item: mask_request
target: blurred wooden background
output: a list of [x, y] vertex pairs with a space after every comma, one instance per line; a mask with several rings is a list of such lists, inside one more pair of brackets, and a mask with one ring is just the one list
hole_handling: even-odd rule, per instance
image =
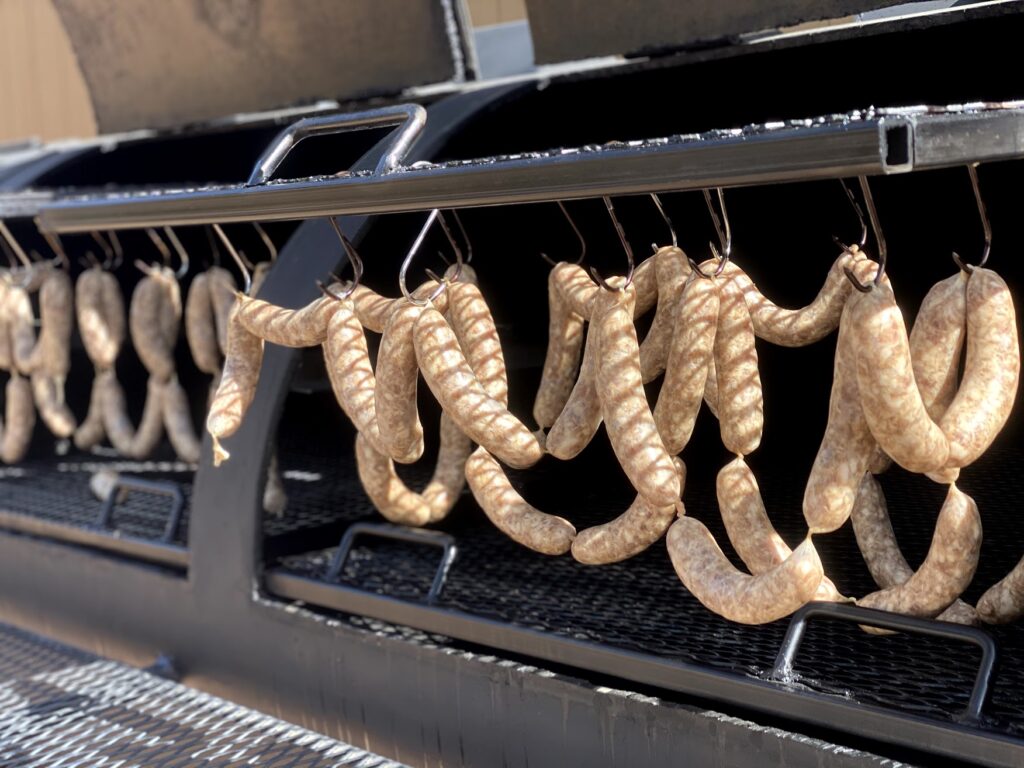
[[[84, 81], [56, 12], [48, 0], [0, 0], [0, 143], [16, 142], [33, 137], [48, 141], [68, 137], [93, 136], [96, 131], [94, 117]], [[525, 18], [524, 0], [467, 0], [474, 26], [483, 26]]]

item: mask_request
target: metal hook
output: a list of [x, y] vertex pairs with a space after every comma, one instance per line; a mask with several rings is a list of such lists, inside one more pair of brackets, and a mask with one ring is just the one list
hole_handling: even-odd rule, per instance
[[124, 260], [124, 252], [118, 235], [116, 231], [110, 230], [107, 235], [114, 252], [114, 261], [107, 267], [111, 270], [116, 269], [122, 265]]
[[12, 269], [17, 267], [17, 260], [14, 253], [10, 248], [4, 238], [0, 236], [0, 247], [8, 261], [9, 265]]
[[591, 267], [590, 272], [595, 281], [606, 290], [613, 292], [620, 292], [625, 290], [632, 282], [634, 276], [635, 262], [632, 250], [623, 228], [616, 215], [610, 197], [602, 196], [603, 200], [627, 257], [628, 267], [624, 282], [618, 287], [611, 286], [599, 273], [596, 268]]
[[18, 260], [24, 267], [29, 268], [33, 265], [31, 261], [12, 234], [4, 222], [0, 219], [0, 234], [7, 243], [16, 256]]
[[432, 224], [436, 220], [440, 223], [454, 250], [457, 261], [457, 269], [451, 280], [458, 280], [463, 263], [462, 253], [457, 244], [439, 209], [433, 209], [416, 238], [410, 250], [403, 261], [399, 271], [399, 287], [404, 297], [410, 302], [418, 306], [424, 306], [438, 297], [446, 289], [446, 283], [442, 282], [426, 300], [416, 299], [408, 289], [406, 278], [409, 267], [415, 255], [419, 250]]
[[97, 267], [103, 269], [113, 263], [114, 257], [114, 253], [112, 247], [106, 242], [98, 231], [91, 231], [90, 236], [103, 252], [105, 257], [104, 262], [101, 264], [92, 252], [88, 251], [86, 255], [87, 260], [91, 267]]
[[[847, 184], [846, 180], [841, 178], [839, 180], [847, 197], [857, 216], [861, 227], [861, 234], [858, 243], [859, 248], [863, 249], [866, 245], [868, 233], [868, 228], [862, 208], [856, 199], [852, 191]], [[852, 249], [835, 236], [833, 236], [833, 240], [845, 251], [849, 251]]]
[[180, 280], [188, 272], [190, 261], [190, 257], [176, 234], [170, 226], [164, 226], [163, 230], [165, 234], [175, 250], [181, 262], [179, 269], [175, 273], [175, 277]]
[[[363, 273], [363, 262], [353, 245], [341, 231], [335, 217], [328, 217], [331, 224], [342, 245], [345, 250], [353, 270], [353, 279], [344, 292], [340, 294], [336, 293], [326, 284], [318, 280], [317, 285], [323, 294], [336, 300], [343, 300], [350, 297], [360, 283]], [[342, 282], [341, 278], [332, 273], [334, 280], [338, 282]]]
[[43, 230], [39, 230], [56, 257], [51, 262], [55, 264], [60, 268], [67, 269], [70, 267], [70, 262], [64, 250], [63, 245], [59, 237], [56, 233], [51, 233]]
[[678, 247], [678, 239], [673, 224], [664, 209], [659, 197], [656, 193], [651, 193], [650, 196], [659, 213], [670, 232], [672, 244], [674, 247]]
[[887, 260], [887, 247], [884, 235], [881, 229], [875, 205], [866, 176], [859, 176], [859, 181], [862, 193], [878, 248], [878, 269], [872, 282], [867, 284], [861, 284], [849, 267], [843, 268], [846, 276], [857, 290], [865, 293], [870, 291], [872, 287], [880, 284], [884, 276]]
[[[472, 244], [468, 236], [465, 228], [457, 211], [452, 209], [451, 214], [454, 218], [458, 226], [466, 246], [466, 253], [462, 263], [469, 264], [472, 262], [473, 254]], [[444, 226], [444, 221], [442, 216], [442, 226]]]
[[711, 199], [710, 191], [706, 189], [703, 192], [708, 209], [712, 217], [714, 226], [719, 240], [720, 252], [712, 246], [712, 252], [720, 262], [713, 275], [720, 276], [725, 269], [731, 257], [732, 241], [731, 226], [724, 200], [724, 195], [721, 187], [717, 187], [716, 191], [721, 211], [721, 218], [715, 209]]
[[209, 247], [212, 254], [212, 262], [213, 266], [220, 266], [220, 250], [217, 244], [217, 239], [214, 237], [212, 228], [207, 225], [204, 229], [208, 242]]
[[145, 230], [151, 241], [160, 253], [162, 260], [164, 266], [169, 266], [171, 258], [170, 250], [156, 231], [152, 228], [147, 228]]
[[252, 279], [250, 269], [234, 247], [219, 224], [213, 224], [212, 228], [224, 245], [241, 272], [243, 279], [243, 293], [248, 295], [252, 285]]
[[984, 267], [990, 255], [992, 240], [991, 222], [988, 217], [986, 207], [981, 195], [977, 172], [977, 164], [967, 165], [978, 212], [982, 222], [984, 234], [984, 247], [982, 257], [976, 265], [971, 265], [963, 262], [960, 256], [954, 251], [952, 255], [953, 260], [961, 270], [969, 274], [977, 267]]
[[270, 262], [275, 263], [278, 256], [278, 250], [273, 241], [263, 227], [259, 223], [254, 221], [252, 223], [258, 234], [264, 243], [270, 255]]
[[[586, 254], [586, 242], [581, 232], [562, 201], [556, 201], [558, 205], [580, 243], [581, 249], [578, 258], [572, 263], [578, 265], [584, 261]], [[540, 255], [546, 262], [552, 266], [556, 266], [557, 262], [553, 260], [545, 253], [541, 251]]]

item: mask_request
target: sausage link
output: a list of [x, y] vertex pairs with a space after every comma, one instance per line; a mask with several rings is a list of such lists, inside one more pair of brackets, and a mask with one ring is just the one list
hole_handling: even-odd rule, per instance
[[386, 449], [380, 437], [375, 404], [376, 378], [371, 364], [363, 327], [357, 319], [351, 298], [343, 301], [330, 319], [327, 336], [323, 346], [327, 374], [337, 401], [345, 414], [374, 450], [386, 454]]
[[146, 398], [142, 415], [138, 428], [134, 428], [128, 415], [124, 393], [112, 370], [98, 374], [102, 395], [104, 426], [108, 438], [115, 449], [125, 458], [140, 459], [147, 458], [158, 445], [163, 434], [163, 384], [151, 376], [148, 380]]
[[245, 414], [255, 395], [262, 363], [264, 347], [263, 340], [249, 332], [237, 319], [238, 304], [236, 303], [229, 323], [228, 348], [221, 380], [210, 407], [206, 427], [213, 439], [214, 465], [218, 466], [231, 455], [220, 444], [221, 438], [226, 438], [235, 433], [240, 426]]
[[413, 463], [422, 456], [424, 447], [422, 426], [418, 415], [417, 394], [419, 372], [413, 338], [417, 322], [425, 308], [407, 302], [393, 311], [385, 326], [377, 357], [375, 396], [375, 407], [380, 437], [388, 455], [400, 463]]
[[41, 331], [28, 362], [29, 370], [51, 378], [63, 380], [70, 370], [70, 343], [74, 316], [73, 287], [69, 276], [66, 271], [59, 269], [51, 269], [41, 287], [39, 300]]
[[732, 262], [728, 262], [724, 275], [735, 281], [740, 288], [750, 313], [754, 332], [756, 336], [776, 345], [790, 347], [802, 347], [818, 341], [837, 328], [844, 305], [851, 291], [852, 287], [843, 270], [866, 258], [855, 244], [835, 260], [827, 275], [824, 285], [811, 303], [799, 309], [786, 309], [776, 305], [761, 293], [747, 275]]
[[474, 374], [488, 395], [507, 409], [508, 403], [508, 383], [506, 366], [500, 340], [493, 316], [478, 287], [472, 283], [460, 281], [449, 285], [446, 290], [448, 297], [448, 316], [451, 327]]
[[433, 476], [422, 492], [417, 493], [409, 489], [396, 473], [391, 459], [374, 448], [362, 433], [357, 437], [356, 448], [357, 469], [363, 486], [374, 505], [386, 519], [395, 523], [417, 526], [438, 521], [446, 517], [458, 499], [465, 484], [465, 465], [473, 445], [446, 413], [441, 415], [440, 446]]
[[10, 286], [4, 308], [11, 340], [11, 349], [14, 368], [20, 373], [27, 376], [32, 370], [32, 357], [36, 344], [36, 339], [33, 310], [29, 294], [22, 286]]
[[[856, 353], [848, 303], [840, 322], [834, 365], [827, 426], [811, 469], [803, 500], [803, 512], [812, 534], [831, 532], [842, 526], [850, 514], [863, 476], [872, 460], [876, 457], [877, 446], [871, 433], [861, 405], [856, 372]], [[855, 267], [854, 271], [864, 275], [875, 267]]]
[[[595, 565], [606, 564], [623, 561], [646, 550], [664, 535], [678, 513], [683, 511], [682, 502], [660, 508], [654, 507], [639, 494], [626, 511], [608, 523], [587, 528], [578, 533], [572, 544], [572, 555], [578, 562]], [[679, 476], [681, 487], [685, 486], [686, 468], [682, 460], [675, 457], [674, 464]]]
[[633, 308], [633, 319], [643, 316], [655, 306], [659, 296], [657, 267], [657, 259], [653, 256], [646, 259], [636, 266], [633, 277], [632, 286], [635, 297], [635, 302]]
[[[238, 321], [250, 332], [271, 343], [292, 348], [303, 348], [321, 345], [326, 337], [328, 320], [337, 308], [338, 302], [330, 296], [321, 296], [301, 309], [287, 309], [250, 296], [239, 295]], [[336, 282], [331, 288], [338, 292], [344, 287]]]
[[174, 344], [168, 342], [173, 307], [172, 298], [169, 294], [167, 282], [155, 270], [139, 281], [132, 295], [129, 310], [129, 329], [133, 345], [140, 360], [148, 372], [162, 382], [167, 380], [175, 373]]
[[709, 375], [709, 366], [712, 360], [719, 310], [718, 288], [715, 281], [692, 277], [684, 289], [678, 308], [667, 357], [665, 376], [653, 414], [658, 430], [664, 441], [666, 449], [672, 455], [678, 454], [688, 443], [693, 431]]
[[[237, 291], [233, 274], [220, 267], [211, 267], [207, 271], [210, 299], [212, 306], [217, 343], [222, 355], [226, 354], [227, 346], [228, 327], [232, 308], [236, 299]], [[258, 287], [254, 277], [252, 289], [252, 296], [257, 291]]]
[[75, 306], [79, 331], [86, 352], [95, 367], [106, 370], [114, 366], [125, 339], [126, 323], [124, 302], [116, 277], [97, 266], [84, 271], [78, 278], [75, 288]]
[[657, 290], [657, 302], [652, 323], [639, 348], [639, 357], [644, 384], [648, 383], [658, 377], [665, 370], [681, 295], [691, 273], [689, 263], [683, 251], [676, 246], [660, 248], [654, 256]]
[[733, 278], [722, 282], [719, 288], [720, 308], [714, 343], [718, 401], [717, 405], [722, 440], [729, 452], [746, 456], [759, 446], [763, 430], [763, 396], [752, 322], [739, 284]]
[[570, 264], [562, 262], [552, 272], [556, 289], [570, 311], [588, 321], [592, 316], [595, 302], [600, 292], [600, 286], [595, 282], [584, 268], [576, 264]]
[[184, 314], [185, 335], [194, 362], [197, 368], [204, 373], [212, 375], [221, 369], [221, 350], [219, 346], [210, 290], [209, 275], [204, 272], [193, 277], [186, 299]]
[[534, 508], [519, 495], [508, 480], [500, 464], [482, 447], [478, 447], [470, 456], [466, 464], [465, 474], [473, 496], [493, 524], [500, 530], [516, 542], [543, 554], [560, 555], [569, 551], [576, 533], [574, 526], [563, 518], [545, 513]]
[[[704, 385], [703, 396], [703, 400], [714, 417], [719, 419], [719, 399], [717, 373], [717, 367], [713, 353], [708, 360], [707, 369], [707, 374]], [[716, 332], [717, 330], [717, 319], [716, 321]]]
[[686, 588], [706, 607], [729, 620], [746, 624], [764, 624], [787, 616], [814, 598], [823, 578], [822, 564], [809, 536], [782, 564], [758, 576], [747, 575], [736, 569], [718, 546], [709, 530], [693, 517], [680, 517], [670, 527], [667, 537], [667, 546], [674, 569]]
[[[500, 403], [488, 394], [474, 374], [445, 318], [432, 305], [423, 309], [415, 323], [414, 336], [415, 353], [425, 380], [436, 399], [466, 435], [510, 466], [517, 468], [525, 468], [533, 465], [542, 457], [543, 451], [535, 435]], [[378, 360], [378, 395], [382, 376]], [[381, 421], [383, 434], [383, 416], [380, 411], [378, 398], [378, 417]]]
[[[357, 317], [364, 328], [378, 334], [382, 333], [389, 317], [398, 306], [406, 303], [403, 298], [391, 298], [385, 297], [362, 285], [357, 285], [351, 296]], [[433, 280], [429, 280], [412, 292], [413, 297], [422, 300], [428, 298], [436, 290], [438, 283]], [[447, 290], [433, 300], [435, 307], [443, 313], [447, 308]], [[453, 273], [454, 265], [446, 270], [446, 276]], [[463, 265], [463, 270], [469, 270], [468, 265]]]
[[73, 440], [76, 447], [80, 450], [87, 450], [102, 442], [106, 434], [103, 423], [102, 390], [99, 384], [100, 380], [98, 372], [92, 384], [90, 395], [90, 400], [86, 417], [79, 425], [74, 434]]
[[922, 302], [909, 335], [909, 344], [914, 376], [926, 411], [933, 420], [940, 420], [952, 402], [956, 393], [960, 359], [966, 328], [966, 299], [967, 277], [965, 273], [959, 272], [951, 277], [936, 283], [929, 291]]
[[[585, 269], [577, 265], [566, 264], [559, 277], [558, 285], [559, 291], [568, 304], [571, 310], [588, 321], [592, 321], [595, 311], [597, 298], [603, 291], [593, 280]], [[655, 258], [647, 258], [636, 267], [632, 284], [635, 293], [634, 318], [642, 316], [654, 306], [658, 298], [656, 263]]]
[[[857, 543], [876, 585], [884, 589], [906, 583], [915, 573], [903, 556], [892, 528], [884, 495], [880, 483], [871, 475], [867, 473], [861, 483], [851, 515], [851, 520]], [[959, 599], [938, 615], [937, 619], [954, 623], [974, 625], [979, 617], [973, 607]]]
[[[579, 454], [592, 440], [602, 421], [601, 406], [597, 391], [598, 332], [596, 323], [592, 322], [588, 326], [580, 372], [567, 402], [547, 433], [545, 448], [547, 452], [559, 459], [568, 460]], [[611, 298], [607, 291], [602, 291], [592, 311], [599, 314], [605, 311], [610, 304]]]
[[8, 282], [8, 276], [5, 271], [0, 271], [0, 370], [10, 371], [14, 364], [12, 348], [10, 327], [8, 321], [6, 303], [10, 286]]
[[912, 576], [901, 584], [878, 591], [858, 600], [858, 605], [915, 616], [934, 617], [950, 606], [969, 585], [977, 567], [982, 537], [982, 526], [978, 509], [973, 499], [951, 484], [938, 518], [929, 551], [924, 562]]
[[74, 434], [77, 424], [76, 419], [64, 400], [64, 391], [63, 382], [39, 373], [33, 373], [30, 378], [32, 393], [39, 413], [46, 427], [57, 437], [62, 439], [70, 437]]
[[19, 463], [26, 455], [30, 446], [35, 423], [36, 412], [33, 403], [33, 393], [28, 379], [14, 371], [5, 386], [5, 421], [2, 442], [0, 442], [0, 460], [8, 464]]
[[[792, 551], [775, 530], [767, 514], [756, 478], [742, 457], [738, 457], [719, 471], [716, 484], [717, 498], [726, 533], [736, 552], [752, 574], [758, 576], [768, 572], [782, 563], [791, 555]], [[819, 587], [815, 600], [836, 601], [844, 599], [832, 582], [826, 576]]]
[[629, 288], [616, 294], [608, 309], [594, 319], [598, 334], [597, 389], [608, 436], [619, 462], [634, 488], [653, 506], [660, 507], [676, 504], [680, 497], [679, 476], [659, 434], [643, 387], [636, 330], [633, 322], [634, 292]]
[[1002, 624], [1012, 622], [1024, 616], [1024, 558], [1022, 558], [1010, 573], [983, 594], [977, 605], [978, 616], [985, 622], [991, 624]]
[[562, 296], [558, 286], [561, 273], [571, 265], [561, 262], [552, 269], [548, 279], [549, 330], [547, 349], [543, 368], [533, 407], [534, 420], [542, 430], [552, 426], [566, 405], [575, 384], [581, 356], [584, 320], [582, 316], [572, 311], [566, 299]]
[[865, 293], [853, 292], [850, 302], [850, 320], [852, 340], [856, 351], [858, 387], [862, 406], [870, 431], [882, 450], [897, 463], [912, 472], [930, 472], [944, 466], [949, 454], [949, 445], [941, 429], [928, 415], [915, 379], [906, 328], [890, 286], [884, 282]]
[[277, 518], [282, 518], [287, 508], [288, 498], [283, 481], [283, 477], [279, 467], [278, 455], [276, 448], [272, 453], [268, 466], [266, 484], [265, 482], [262, 504], [265, 512]]
[[175, 375], [163, 387], [162, 399], [163, 421], [170, 442], [179, 458], [186, 463], [198, 463], [201, 446], [192, 422], [191, 409], [186, 393]]
[[974, 462], [991, 444], [1005, 423], [1013, 406], [1019, 381], [1020, 357], [1014, 306], [1011, 293], [1002, 278], [992, 270], [975, 267], [968, 281], [966, 294], [967, 316], [967, 345], [963, 379], [952, 403], [941, 419], [942, 431], [949, 440], [948, 467], [962, 468]]

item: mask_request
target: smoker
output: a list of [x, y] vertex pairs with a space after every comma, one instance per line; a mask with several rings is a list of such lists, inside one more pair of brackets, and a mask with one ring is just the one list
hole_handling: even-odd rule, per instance
[[[868, 766], [895, 763], [1010, 766], [1024, 763], [1024, 625], [972, 628], [891, 615], [892, 636], [866, 635], [864, 610], [813, 603], [790, 619], [754, 628], [731, 623], [708, 612], [679, 584], [662, 543], [625, 562], [596, 568], [531, 552], [500, 535], [466, 492], [447, 521], [421, 531], [389, 525], [376, 513], [359, 484], [353, 456], [355, 433], [334, 402], [319, 351], [268, 346], [255, 400], [223, 466], [213, 467], [208, 436], [197, 468], [175, 461], [169, 447], [143, 466], [102, 452], [78, 453], [38, 431], [28, 461], [6, 470], [0, 489], [0, 613], [18, 626], [141, 665], [161, 656], [201, 688], [411, 765], [662, 765], [688, 758], [695, 764]], [[45, 250], [44, 234], [56, 234], [75, 271], [99, 232], [117, 231], [127, 264], [115, 271], [127, 296], [138, 277], [129, 260], [155, 258], [144, 230], [172, 226], [194, 263], [228, 258], [207, 229], [217, 223], [251, 260], [276, 259], [259, 297], [290, 308], [318, 297], [317, 281], [346, 269], [344, 251], [326, 218], [333, 215], [362, 258], [365, 284], [396, 296], [398, 268], [431, 209], [457, 209], [464, 229], [458, 240], [492, 306], [508, 362], [512, 412], [528, 414], [544, 357], [548, 266], [541, 257], [585, 260], [606, 275], [623, 271], [624, 255], [600, 196], [611, 196], [636, 256], [674, 236], [699, 261], [716, 235], [699, 189], [723, 188], [735, 259], [779, 305], [800, 306], [811, 298], [838, 252], [832, 239], [857, 240], [860, 225], [837, 179], [867, 176], [902, 309], [912, 314], [931, 284], [953, 272], [952, 250], [974, 260], [986, 246], [966, 167], [975, 163], [992, 236], [991, 261], [1019, 296], [1024, 270], [1014, 253], [1024, 240], [1018, 209], [1024, 138], [1024, 102], [1012, 52], [1024, 28], [1023, 4], [1013, 1], [676, 52], [551, 77], [421, 95], [417, 104], [384, 99], [350, 104], [340, 114], [260, 117], [63, 151], [15, 165], [0, 178], [0, 215], [24, 249]], [[758, 347], [766, 404], [764, 445], [751, 459], [775, 527], [792, 543], [803, 535], [802, 488], [827, 416], [834, 341], [803, 348]], [[992, 449], [960, 479], [983, 513], [985, 540], [969, 603], [1012, 568], [1024, 551], [1017, 508], [1024, 495], [1019, 407]], [[532, 504], [584, 526], [610, 520], [630, 503], [631, 493], [603, 437], [572, 462], [545, 461], [511, 477]], [[913, 565], [926, 553], [945, 488], [894, 468], [883, 479], [896, 535]], [[714, 476], [728, 459], [713, 420], [702, 414], [687, 451], [686, 508], [728, 546], [716, 507]], [[875, 589], [848, 526], [817, 541], [827, 573], [850, 595]], [[66, 396], [76, 414], [87, 408], [92, 367], [77, 341]], [[282, 517], [262, 512], [262, 496], [271, 454], [277, 453], [289, 500]], [[208, 384], [179, 344], [178, 371], [201, 425]], [[402, 476], [419, 482], [432, 462], [439, 408], [420, 387], [428, 456]], [[128, 350], [117, 366], [137, 415], [145, 388], [143, 368]], [[99, 502], [89, 491], [89, 476], [103, 466], [120, 470], [120, 491]], [[435, 232], [414, 268], [437, 267], [451, 246]], [[828, 72], [829, 89], [799, 87], [809, 72]], [[674, 233], [648, 196], [658, 193]], [[559, 211], [564, 202], [578, 235]], [[251, 225], [263, 224], [270, 246]]]

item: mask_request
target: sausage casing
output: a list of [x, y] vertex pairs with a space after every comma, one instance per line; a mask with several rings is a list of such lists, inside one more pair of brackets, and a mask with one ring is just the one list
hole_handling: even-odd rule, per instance
[[598, 317], [594, 318], [598, 333], [597, 389], [608, 436], [619, 462], [634, 488], [653, 506], [662, 507], [674, 504], [680, 499], [680, 485], [678, 473], [659, 433], [646, 397], [640, 368], [637, 335], [633, 322], [634, 292], [628, 288], [616, 294], [610, 306]]
[[659, 432], [669, 453], [674, 455], [682, 451], [691, 437], [709, 376], [709, 365], [713, 359], [714, 343], [719, 311], [718, 289], [715, 281], [693, 277], [686, 286], [682, 295], [669, 347], [664, 380], [653, 414]]
[[496, 527], [516, 542], [542, 554], [559, 555], [569, 551], [576, 532], [571, 523], [560, 517], [541, 512], [533, 507], [519, 495], [508, 480], [500, 464], [482, 447], [478, 447], [471, 455], [466, 464], [466, 478], [474, 497], [487, 516]]
[[823, 577], [822, 564], [809, 536], [783, 563], [763, 574], [754, 577], [738, 571], [729, 561], [705, 526], [693, 517], [681, 517], [671, 525], [667, 538], [668, 549], [674, 569], [686, 588], [706, 607], [729, 620], [746, 624], [763, 624], [785, 617], [814, 598]]
[[1014, 306], [1009, 288], [997, 273], [980, 267], [973, 270], [968, 281], [966, 293], [967, 315], [967, 344], [963, 379], [953, 401], [941, 419], [941, 428], [949, 442], [948, 467], [962, 468], [974, 462], [991, 444], [1008, 418], [1014, 402], [1019, 381], [1020, 357]]

